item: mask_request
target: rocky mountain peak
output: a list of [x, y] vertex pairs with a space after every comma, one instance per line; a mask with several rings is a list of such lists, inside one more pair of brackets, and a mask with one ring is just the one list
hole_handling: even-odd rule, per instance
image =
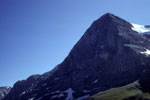
[[133, 27], [132, 26], [130, 23], [119, 17], [115, 15], [110, 13], [107, 13], [105, 14], [95, 21], [98, 23], [102, 23], [107, 25], [112, 24], [114, 24], [116, 26], [123, 26], [129, 28]]
[[[94, 59], [96, 55], [98, 55], [104, 51], [108, 53], [109, 50], [109, 52], [118, 51], [115, 49], [122, 48], [120, 47], [123, 43], [124, 44], [131, 42], [135, 42], [136, 40], [137, 39], [141, 39], [141, 36], [136, 32], [131, 29], [133, 26], [128, 22], [110, 13], [106, 13], [101, 17], [93, 22], [92, 24], [87, 30], [81, 38], [73, 48], [70, 53], [66, 60], [70, 59], [72, 60], [70, 60], [73, 65], [76, 65], [85, 63], [89, 60]], [[104, 58], [106, 59], [108, 57], [107, 55], [106, 57], [107, 53]], [[136, 36], [137, 38], [135, 38]], [[64, 62], [66, 62], [65, 60]], [[77, 61], [79, 62], [76, 62]]]
[[92, 24], [86, 31], [79, 41], [75, 45], [72, 49], [69, 54], [63, 62], [55, 67], [53, 70], [42, 75], [38, 76], [31, 77], [26, 80], [16, 83], [11, 91], [3, 100], [75, 100], [83, 100], [91, 95], [110, 88], [124, 85], [139, 79], [141, 73], [149, 67], [146, 61], [149, 61], [150, 41], [146, 38], [138, 33], [138, 32], [132, 29], [133, 25], [126, 21], [112, 14], [107, 13], [92, 23]]

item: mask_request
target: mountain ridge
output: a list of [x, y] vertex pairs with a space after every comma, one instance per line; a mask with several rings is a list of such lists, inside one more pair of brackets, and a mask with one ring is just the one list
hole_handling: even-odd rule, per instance
[[0, 87], [0, 100], [1, 100], [10, 92], [11, 88], [12, 87]]

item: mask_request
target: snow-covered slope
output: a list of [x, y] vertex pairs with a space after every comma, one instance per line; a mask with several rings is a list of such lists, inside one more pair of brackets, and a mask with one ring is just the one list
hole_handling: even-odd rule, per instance
[[133, 30], [139, 33], [145, 33], [150, 32], [150, 28], [148, 27], [145, 26], [147, 25], [140, 25], [132, 23], [131, 23], [133, 27], [132, 28]]

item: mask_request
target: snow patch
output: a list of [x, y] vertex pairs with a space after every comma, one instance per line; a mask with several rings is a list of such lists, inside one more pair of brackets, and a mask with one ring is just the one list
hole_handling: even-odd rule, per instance
[[12, 87], [7, 86], [6, 89], [10, 89]]
[[5, 96], [3, 92], [0, 91], [0, 94], [3, 98]]
[[98, 78], [97, 80], [96, 80], [91, 84], [96, 84], [98, 82]]
[[35, 97], [28, 99], [29, 100], [33, 100], [34, 98]]
[[150, 32], [150, 28], [146, 28], [144, 25], [140, 25], [132, 23], [131, 23], [133, 27], [132, 26], [132, 30], [137, 31], [135, 32], [141, 33]]
[[24, 93], [23, 91], [21, 95], [25, 94], [27, 92], [24, 91]]
[[138, 46], [139, 45], [129, 44], [125, 44], [123, 45], [128, 47], [135, 48], [142, 48]]
[[56, 90], [58, 91], [51, 92], [51, 94], [60, 93], [62, 91]]
[[6, 96], [6, 94], [8, 94], [10, 90], [10, 87], [5, 87], [7, 88], [1, 88], [0, 93], [0, 95], [2, 98]]
[[144, 52], [139, 52], [142, 54], [146, 54], [144, 55], [149, 56], [150, 54], [150, 50], [148, 49], [147, 48]]
[[64, 96], [65, 95], [61, 93], [61, 94], [58, 95], [58, 98], [60, 98]]
[[54, 95], [50, 98], [53, 99], [58, 97], [58, 95]]
[[72, 94], [73, 93], [75, 92], [71, 89], [73, 88], [70, 88], [65, 91], [67, 94], [67, 98], [66, 96], [65, 100], [73, 100], [74, 98]]
[[80, 97], [75, 100], [83, 100], [88, 98], [89, 96], [90, 95], [87, 95]]
[[64, 96], [64, 94], [60, 93], [62, 94], [54, 95], [52, 96], [51, 99], [60, 98]]
[[92, 90], [83, 90], [84, 93], [90, 92]]

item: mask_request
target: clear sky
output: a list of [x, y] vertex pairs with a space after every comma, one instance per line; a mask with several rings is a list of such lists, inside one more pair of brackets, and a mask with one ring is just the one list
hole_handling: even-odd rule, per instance
[[108, 12], [112, 13], [125, 19], [130, 22], [141, 24], [150, 24], [150, 0], [0, 0], [0, 86], [11, 86], [18, 80], [22, 80], [33, 74], [41, 74], [45, 72], [49, 71], [64, 60], [73, 46], [80, 38], [93, 21], [100, 17], [102, 15]]

